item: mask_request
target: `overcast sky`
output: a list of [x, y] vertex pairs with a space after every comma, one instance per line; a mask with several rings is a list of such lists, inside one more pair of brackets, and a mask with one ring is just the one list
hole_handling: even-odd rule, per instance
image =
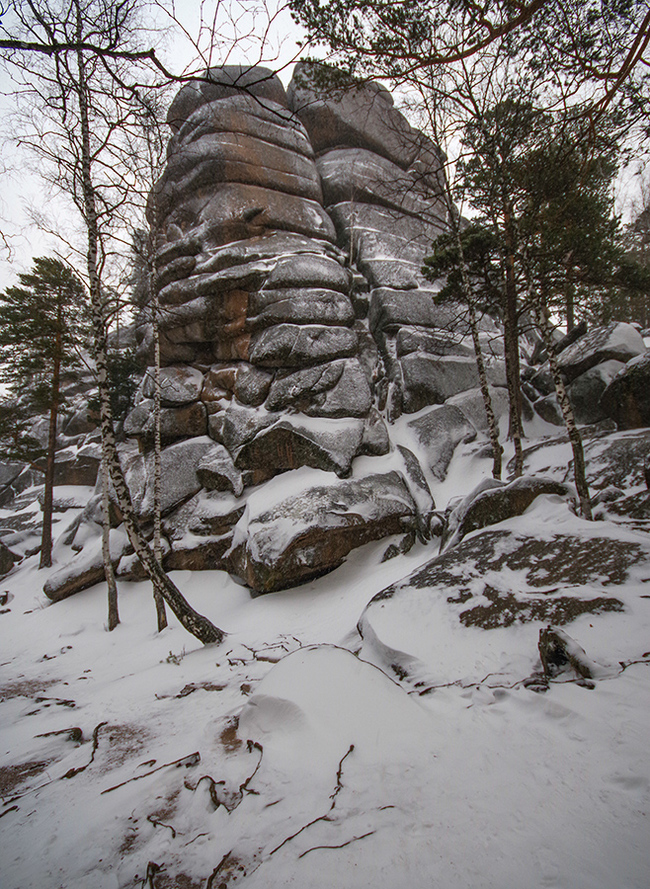
[[[283, 0], [272, 0], [273, 5], [262, 6], [253, 0], [230, 1], [220, 4], [217, 40], [210, 40], [211, 24], [208, 14], [211, 3], [202, 4], [197, 0], [178, 0], [173, 4], [154, 1], [147, 9], [152, 21], [163, 32], [156, 39], [160, 55], [174, 73], [202, 69], [207, 64], [264, 64], [278, 71], [286, 86], [290, 78], [300, 33], [283, 6]], [[6, 70], [0, 69], [0, 115], [5, 123], [4, 138], [0, 152], [0, 231], [8, 243], [0, 243], [0, 291], [15, 282], [17, 274], [30, 270], [33, 257], [64, 250], [57, 238], [45, 232], [34, 219], [41, 216], [48, 227], [70, 238], [79, 227], [78, 217], [66, 198], [59, 196], [39, 175], [35, 160], [29, 152], [16, 145], [14, 126], [9, 124], [18, 102], [15, 85]], [[174, 24], [164, 7], [174, 10], [178, 24]], [[205, 19], [201, 21], [199, 11], [203, 6]], [[201, 51], [199, 56], [195, 42]]]

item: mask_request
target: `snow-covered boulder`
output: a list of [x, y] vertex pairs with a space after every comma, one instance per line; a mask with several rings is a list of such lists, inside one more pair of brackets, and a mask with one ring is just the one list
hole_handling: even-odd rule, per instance
[[[315, 476], [303, 470], [290, 479], [283, 475], [249, 498], [246, 511], [237, 525], [230, 562], [232, 571], [256, 593], [265, 593], [293, 586], [328, 572], [340, 565], [351, 550], [371, 541], [415, 530], [417, 522], [417, 508], [402, 475], [395, 471], [346, 481], [334, 481], [331, 475], [322, 473]], [[286, 493], [292, 484], [298, 489], [293, 493]]]
[[[527, 623], [566, 625], [584, 615], [622, 611], [625, 605], [618, 592], [629, 594], [636, 580], [646, 576], [650, 562], [650, 544], [640, 535], [621, 530], [618, 535], [598, 534], [575, 519], [560, 530], [556, 524], [531, 520], [527, 526], [490, 530], [475, 534], [376, 595], [363, 612], [358, 627], [363, 640], [360, 656], [376, 664], [389, 674], [417, 689], [451, 681], [479, 682], [491, 668], [499, 671], [504, 683], [508, 674], [520, 675], [531, 668], [525, 635], [508, 633], [506, 644], [505, 628]], [[507, 660], [502, 659], [505, 645], [508, 649]], [[463, 628], [474, 630], [469, 636]], [[480, 663], [481, 676], [475, 672]]]
[[435, 408], [408, 422], [408, 427], [415, 435], [425, 455], [430, 469], [438, 480], [444, 480], [455, 449], [461, 442], [466, 443], [474, 440], [477, 434], [476, 430], [458, 406], [445, 404]]
[[603, 411], [616, 422], [619, 429], [630, 429], [650, 425], [650, 354], [646, 353], [629, 361], [611, 381], [601, 396], [600, 404]]
[[644, 354], [646, 349], [642, 336], [632, 324], [611, 321], [609, 325], [593, 329], [563, 350], [558, 357], [558, 364], [567, 380], [571, 381], [596, 365], [611, 360], [616, 360], [624, 363], [637, 356]]

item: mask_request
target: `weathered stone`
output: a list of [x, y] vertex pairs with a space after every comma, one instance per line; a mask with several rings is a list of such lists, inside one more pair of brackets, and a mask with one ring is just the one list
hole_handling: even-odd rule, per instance
[[269, 504], [268, 495], [249, 500], [249, 511], [242, 519], [235, 532], [236, 543], [231, 559], [231, 569], [256, 593], [264, 593], [291, 587], [328, 572], [340, 565], [351, 550], [373, 540], [404, 532], [415, 525], [416, 507], [402, 477], [396, 471], [382, 475], [374, 475], [335, 484], [325, 483]]
[[[46, 596], [53, 601], [59, 601], [103, 581], [105, 576], [102, 552], [102, 544], [101, 535], [98, 528], [96, 536], [87, 541], [82, 550], [65, 565], [50, 575], [43, 588]], [[131, 546], [125, 532], [120, 529], [110, 531], [111, 560], [115, 569], [121, 557]]]
[[202, 486], [209, 490], [224, 491], [230, 490], [238, 497], [243, 491], [243, 485], [240, 472], [236, 468], [228, 451], [221, 445], [217, 444], [201, 458], [196, 469], [198, 479]]
[[439, 358], [423, 353], [411, 353], [401, 360], [403, 409], [408, 413], [414, 413], [431, 404], [440, 404], [460, 392], [476, 388], [479, 382], [476, 363], [473, 358], [458, 356], [448, 356]]
[[69, 437], [75, 437], [88, 434], [97, 428], [98, 424], [95, 418], [91, 416], [87, 404], [73, 413], [63, 426], [62, 430], [63, 434]]
[[645, 488], [645, 461], [650, 459], [650, 430], [645, 429], [634, 431], [593, 438], [584, 442], [584, 448], [587, 471], [587, 480], [590, 486], [600, 489], [613, 485], [627, 491], [641, 487]]
[[229, 494], [220, 492], [203, 490], [163, 518], [163, 531], [174, 547], [182, 540], [194, 537], [220, 538], [230, 533], [243, 514], [246, 506]]
[[571, 381], [581, 374], [598, 364], [612, 359], [624, 363], [637, 356], [645, 353], [646, 349], [641, 334], [630, 324], [613, 322], [606, 326], [593, 329], [562, 351], [558, 358], [558, 364], [566, 378]]
[[286, 230], [316, 238], [335, 241], [335, 232], [331, 221], [318, 202], [254, 185], [235, 183], [220, 183], [211, 188], [209, 196], [197, 194], [186, 198], [180, 206], [172, 210], [166, 219], [166, 224], [182, 226], [189, 218], [196, 227], [205, 223], [209, 228], [215, 247], [235, 240], [257, 237], [273, 230]]
[[223, 419], [220, 423], [221, 440], [232, 456], [237, 453], [242, 446], [251, 440], [262, 430], [272, 425], [278, 421], [278, 415], [262, 409], [256, 409], [233, 402], [223, 413]]
[[21, 558], [0, 540], [0, 577], [4, 577], [13, 567], [16, 562]]
[[[469, 357], [474, 354], [473, 349], [460, 341], [460, 337], [454, 335], [446, 330], [441, 330], [404, 326], [398, 328], [396, 334], [396, 343], [397, 357], [401, 358], [406, 355], [415, 352], [424, 352], [438, 357], [442, 356], [453, 355]], [[384, 323], [386, 327], [393, 326], [388, 322], [391, 312], [391, 307], [377, 306], [375, 310], [378, 314], [377, 319], [378, 327], [383, 322], [378, 319], [379, 312], [385, 312], [386, 321]], [[407, 300], [410, 294], [405, 296]]]
[[[166, 513], [182, 502], [198, 492], [202, 486], [197, 476], [196, 469], [204, 456], [214, 448], [214, 441], [205, 435], [179, 442], [163, 449], [161, 453], [161, 513]], [[153, 454], [147, 458], [146, 487], [139, 509], [141, 517], [150, 517], [153, 513]]]
[[265, 288], [271, 289], [305, 287], [321, 287], [347, 294], [350, 286], [350, 272], [346, 269], [335, 259], [326, 255], [315, 253], [296, 253], [289, 256], [281, 256], [276, 262], [266, 281]]
[[[446, 404], [459, 407], [471, 424], [481, 433], [488, 434], [489, 430], [482, 392], [480, 388], [474, 388], [458, 394], [446, 400]], [[506, 390], [500, 387], [488, 386], [492, 409], [498, 425], [502, 418], [509, 414], [509, 398]]]
[[[170, 407], [185, 405], [197, 401], [200, 397], [203, 384], [203, 374], [198, 369], [187, 366], [164, 367], [160, 371], [160, 382], [161, 404]], [[143, 388], [143, 395], [148, 399], [154, 399], [154, 380], [153, 371], [149, 370], [145, 378]]]
[[[647, 568], [650, 558], [649, 546], [638, 540], [615, 540], [610, 537], [593, 535], [590, 529], [581, 535], [554, 533], [545, 538], [504, 530], [490, 530], [474, 536], [416, 570], [410, 577], [380, 592], [368, 605], [358, 627], [364, 636], [373, 632], [386, 647], [399, 649], [426, 664], [434, 664], [441, 653], [432, 649], [430, 639], [435, 637], [428, 627], [440, 618], [439, 601], [446, 599], [445, 612], [462, 624], [487, 630], [532, 621], [564, 625], [584, 614], [623, 610], [623, 603], [611, 595], [611, 586], [624, 583]], [[562, 595], [562, 587], [571, 587], [570, 595]]]
[[250, 362], [263, 367], [301, 367], [320, 363], [327, 360], [351, 356], [355, 353], [358, 342], [356, 333], [348, 328], [318, 325], [301, 326], [289, 324], [281, 324], [254, 334], [251, 339], [250, 352]]
[[369, 317], [370, 327], [376, 338], [384, 331], [397, 330], [406, 325], [411, 326], [415, 325], [433, 329], [438, 332], [442, 329], [453, 328], [459, 313], [458, 306], [450, 305], [436, 306], [434, 300], [437, 291], [427, 290], [400, 291], [387, 288], [378, 288], [372, 291]]
[[308, 63], [300, 63], [295, 67], [293, 79], [288, 89], [289, 106], [303, 122], [316, 152], [320, 153], [343, 145], [368, 149], [391, 160], [403, 168], [407, 168], [417, 157], [425, 143], [423, 135], [411, 128], [402, 114], [394, 107], [391, 95], [384, 87], [374, 83], [352, 86], [348, 89], [336, 89], [323, 97], [323, 90], [313, 85], [313, 76]]
[[156, 185], [155, 196], [157, 211], [164, 218], [179, 204], [194, 195], [215, 187], [217, 183], [229, 182], [278, 189], [285, 193], [321, 203], [322, 195], [318, 173], [313, 160], [301, 154], [248, 135], [224, 133], [210, 133], [181, 146], [169, 159], [163, 175]]
[[376, 408], [372, 408], [365, 419], [362, 440], [360, 446], [359, 453], [364, 455], [373, 456], [382, 456], [389, 453], [390, 449], [390, 440], [387, 427], [381, 415]]
[[435, 478], [442, 481], [445, 477], [455, 449], [461, 442], [465, 443], [476, 439], [476, 430], [458, 407], [451, 405], [443, 405], [433, 409], [422, 416], [408, 422], [408, 426], [415, 434], [424, 451], [429, 466]]
[[450, 514], [446, 530], [442, 539], [441, 548], [447, 548], [458, 544], [468, 533], [522, 514], [540, 495], [555, 495], [575, 500], [575, 490], [572, 486], [549, 479], [536, 477], [523, 476], [506, 485], [493, 479], [487, 480], [487, 484], [482, 484], [468, 495]]
[[170, 106], [167, 117], [167, 122], [173, 130], [178, 130], [189, 116], [203, 104], [232, 97], [255, 97], [266, 101], [257, 103], [258, 107], [265, 108], [265, 102], [269, 102], [286, 107], [287, 101], [285, 92], [281, 82], [274, 72], [260, 66], [253, 67], [233, 65], [208, 69], [206, 75], [207, 79], [198, 83], [188, 84], [181, 89]]
[[25, 463], [6, 461], [8, 462], [2, 461], [0, 464], [0, 487], [11, 484], [20, 474], [25, 467]]
[[415, 172], [407, 171], [375, 153], [364, 149], [352, 148], [331, 150], [318, 158], [317, 165], [323, 187], [323, 199], [326, 206], [351, 201], [374, 204], [426, 219], [436, 210], [441, 211], [423, 186], [421, 176]]
[[256, 407], [262, 404], [265, 400], [269, 392], [273, 379], [272, 375], [262, 370], [251, 365], [242, 365], [238, 370], [235, 381], [234, 389], [234, 393], [236, 397], [242, 404]]
[[224, 558], [229, 551], [232, 543], [232, 533], [227, 533], [218, 537], [197, 539], [193, 537], [175, 542], [170, 552], [165, 558], [163, 563], [166, 570], [187, 570], [191, 571], [212, 570], [224, 570], [227, 566], [227, 559]]
[[562, 413], [558, 403], [556, 395], [554, 393], [538, 399], [533, 404], [534, 411], [545, 421], [559, 427], [564, 425]]
[[306, 466], [333, 472], [342, 477], [349, 475], [352, 460], [359, 451], [363, 433], [363, 421], [353, 419], [320, 421], [291, 415], [262, 430], [246, 443], [234, 454], [236, 466], [242, 470], [248, 470], [253, 473], [253, 484], [259, 483], [281, 472]]
[[[205, 406], [200, 402], [194, 402], [177, 408], [169, 407], [161, 408], [160, 417], [161, 441], [166, 444], [188, 437], [204, 436], [207, 432], [207, 416]], [[153, 440], [155, 425], [153, 406], [153, 401], [147, 399], [142, 401], [127, 417], [124, 424], [124, 431], [127, 436], [143, 438], [149, 446]]]
[[274, 290], [266, 289], [250, 294], [248, 302], [248, 325], [251, 330], [255, 330], [283, 322], [307, 324], [350, 325], [354, 322], [354, 310], [348, 297], [340, 292], [321, 288], [305, 288], [296, 289], [282, 289]]
[[625, 365], [620, 361], [610, 360], [599, 364], [574, 379], [568, 388], [568, 392], [574, 411], [577, 422], [581, 424], [588, 424], [600, 422], [607, 416], [600, 403], [600, 399], [608, 385]]
[[66, 485], [95, 486], [101, 455], [99, 448], [89, 447], [78, 451], [72, 450], [59, 451], [56, 455], [54, 471], [54, 485]]
[[650, 425], [650, 354], [647, 353], [631, 361], [611, 381], [601, 396], [600, 405], [605, 414], [616, 422], [619, 429], [631, 429]]
[[280, 411], [288, 408], [305, 413], [310, 416], [331, 417], [365, 417], [370, 409], [372, 397], [366, 376], [358, 360], [354, 359], [344, 359], [290, 373], [278, 373], [272, 383], [265, 406], [272, 411]]
[[424, 542], [430, 538], [430, 522], [432, 513], [435, 508], [435, 503], [421, 465], [415, 454], [409, 449], [402, 445], [397, 445], [397, 451], [402, 461], [403, 467], [402, 473], [416, 505], [418, 518], [417, 530], [419, 538]]

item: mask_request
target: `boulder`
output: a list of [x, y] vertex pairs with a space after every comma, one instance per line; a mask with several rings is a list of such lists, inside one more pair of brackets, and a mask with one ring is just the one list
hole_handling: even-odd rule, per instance
[[0, 540], [0, 577], [4, 577], [13, 567], [16, 562], [21, 558]]
[[192, 219], [195, 226], [207, 225], [216, 246], [240, 239], [257, 237], [273, 230], [294, 232], [313, 238], [335, 241], [335, 233], [333, 224], [319, 202], [258, 185], [228, 182], [214, 184], [209, 191], [209, 195], [201, 194], [186, 197], [181, 204], [173, 208], [165, 219], [165, 226], [177, 225], [180, 229], [188, 218]]
[[[161, 404], [167, 407], [176, 407], [189, 404], [198, 401], [200, 397], [204, 378], [203, 373], [194, 367], [185, 366], [162, 367], [160, 375]], [[146, 374], [143, 387], [143, 395], [148, 399], [154, 399], [154, 381], [153, 372], [151, 368]]]
[[306, 466], [333, 472], [343, 478], [349, 474], [352, 461], [360, 450], [364, 425], [362, 420], [348, 419], [320, 421], [296, 415], [289, 415], [260, 431], [234, 453], [235, 464], [239, 469], [248, 471], [249, 483], [257, 484], [281, 472]]
[[584, 442], [584, 448], [588, 482], [591, 487], [600, 490], [613, 485], [630, 493], [636, 489], [646, 488], [645, 473], [645, 462], [650, 459], [650, 430], [645, 429], [636, 431], [621, 433], [593, 438]]
[[575, 490], [571, 485], [544, 478], [523, 476], [508, 484], [489, 479], [482, 483], [473, 491], [451, 512], [441, 543], [441, 549], [449, 548], [459, 543], [468, 533], [522, 514], [541, 495], [555, 495], [575, 500]]
[[[200, 402], [195, 402], [178, 407], [161, 407], [160, 418], [161, 439], [164, 445], [189, 437], [205, 436], [207, 432], [207, 415], [205, 406]], [[127, 436], [142, 438], [150, 448], [153, 442], [155, 425], [153, 407], [153, 401], [146, 399], [134, 408], [127, 417], [124, 424], [124, 431]]]
[[650, 354], [646, 353], [628, 362], [609, 383], [601, 396], [600, 405], [604, 413], [615, 421], [619, 429], [631, 429], [650, 425]]
[[[161, 512], [165, 514], [198, 492], [202, 486], [197, 476], [197, 468], [201, 461], [214, 447], [214, 441], [206, 435], [173, 444], [161, 450]], [[140, 515], [144, 518], [151, 517], [153, 513], [153, 455], [149, 454], [146, 461], [146, 487], [139, 508]]]
[[[377, 339], [383, 331], [397, 331], [405, 326], [419, 326], [433, 329], [439, 337], [441, 332], [453, 328], [459, 313], [458, 306], [451, 305], [437, 306], [434, 301], [437, 291], [433, 290], [415, 290], [403, 291], [386, 288], [377, 288], [372, 291], [369, 316], [370, 329]], [[450, 354], [447, 348], [444, 354]]]
[[287, 288], [275, 290], [267, 289], [249, 294], [247, 306], [247, 325], [249, 329], [256, 330], [284, 322], [288, 323], [338, 325], [351, 325], [354, 321], [354, 311], [349, 297], [339, 292], [322, 288], [310, 288], [304, 287], [299, 289]]
[[[453, 335], [450, 331], [404, 325], [397, 328], [395, 340], [397, 357], [401, 358], [414, 352], [424, 352], [438, 357], [452, 355], [470, 357], [474, 354], [473, 349], [462, 342], [460, 337]], [[387, 306], [381, 310], [386, 313], [383, 320], [379, 321], [378, 328], [382, 325], [387, 328], [393, 325], [388, 321], [394, 310]], [[405, 297], [408, 301], [410, 294], [406, 294]], [[376, 306], [376, 311], [380, 308]]]
[[88, 446], [79, 450], [72, 448], [57, 452], [55, 457], [54, 478], [54, 485], [66, 485], [95, 486], [99, 467], [101, 460], [101, 449], [97, 446]]
[[[410, 682], [419, 692], [448, 682], [479, 683], [485, 678], [485, 663], [498, 664], [500, 683], [519, 682], [523, 671], [530, 668], [530, 633], [511, 635], [506, 668], [503, 659], [503, 636], [498, 629], [526, 623], [565, 625], [583, 615], [622, 611], [627, 590], [621, 586], [646, 575], [650, 561], [650, 545], [639, 535], [621, 531], [616, 539], [598, 533], [590, 527], [568, 533], [553, 527], [544, 533], [498, 529], [480, 532], [417, 569], [411, 575], [377, 594], [368, 604], [357, 626], [364, 641], [359, 656], [382, 668], [400, 682]], [[471, 644], [457, 644], [464, 627], [471, 628]], [[622, 587], [620, 597], [616, 595], [616, 586]]]
[[453, 405], [443, 405], [433, 409], [425, 414], [408, 422], [408, 428], [412, 431], [424, 454], [434, 477], [440, 481], [444, 480], [455, 449], [461, 442], [465, 443], [476, 439], [476, 430], [459, 408]]
[[325, 206], [351, 201], [374, 204], [426, 219], [432, 213], [432, 201], [422, 183], [422, 177], [414, 171], [405, 171], [397, 165], [373, 152], [363, 149], [349, 148], [330, 151], [318, 157], [317, 164], [323, 188], [323, 198]]
[[302, 367], [352, 355], [357, 351], [358, 342], [357, 333], [345, 327], [314, 325], [280, 324], [252, 335], [250, 346], [250, 363], [263, 367]]
[[625, 365], [621, 362], [613, 359], [601, 363], [575, 378], [568, 388], [568, 392], [574, 411], [577, 422], [581, 424], [590, 424], [599, 422], [608, 416], [601, 406], [601, 397], [609, 384]]
[[401, 362], [403, 410], [407, 413], [414, 413], [431, 404], [440, 404], [460, 392], [476, 388], [479, 382], [476, 362], [473, 358], [460, 356], [447, 356], [438, 358], [425, 353], [411, 353], [403, 358]]
[[346, 417], [366, 417], [372, 403], [372, 395], [366, 375], [358, 360], [352, 358], [339, 360], [293, 372], [279, 372], [273, 381], [265, 404], [268, 410], [277, 411], [288, 409], [300, 411], [310, 416], [339, 418]]
[[324, 475], [322, 484], [309, 486], [310, 476], [305, 476], [305, 487], [298, 493], [282, 496], [286, 484], [283, 480], [273, 491], [265, 490], [250, 498], [247, 511], [236, 528], [230, 569], [257, 594], [288, 588], [328, 572], [339, 566], [350, 551], [368, 542], [414, 529], [416, 521], [416, 507], [402, 476], [397, 471], [332, 484]]
[[567, 380], [571, 381], [596, 365], [611, 360], [615, 360], [625, 363], [637, 356], [644, 354], [646, 350], [642, 336], [633, 325], [625, 323], [613, 322], [606, 326], [595, 328], [564, 349], [558, 357], [558, 364]]
[[[203, 104], [232, 97], [256, 97], [258, 107], [264, 108], [268, 102], [286, 107], [287, 101], [284, 87], [275, 73], [269, 69], [259, 66], [227, 65], [208, 69], [206, 73], [206, 80], [185, 85], [179, 92], [171, 103], [167, 116], [167, 122], [174, 131], [178, 131], [185, 121]], [[250, 104], [255, 107], [254, 100]]]
[[201, 459], [196, 469], [197, 477], [202, 486], [209, 490], [220, 491], [231, 491], [238, 497], [243, 491], [243, 485], [241, 474], [236, 468], [230, 455], [226, 448], [219, 444], [215, 444]]
[[350, 285], [350, 272], [342, 266], [340, 262], [329, 256], [317, 253], [297, 253], [287, 256], [281, 256], [275, 263], [264, 286], [271, 289], [313, 287], [324, 287], [344, 294], [348, 293]]
[[216, 538], [230, 533], [244, 513], [245, 505], [231, 494], [223, 492], [201, 490], [197, 494], [165, 516], [162, 521], [163, 532], [174, 547], [178, 541], [201, 537]]
[[[43, 588], [46, 596], [53, 601], [59, 601], [103, 581], [105, 576], [102, 552], [102, 544], [101, 533], [98, 527], [96, 536], [88, 540], [81, 551], [65, 565], [50, 575]], [[110, 540], [111, 560], [115, 570], [121, 558], [130, 547], [126, 532], [121, 528], [110, 531]]]
[[198, 193], [223, 182], [239, 183], [267, 188], [277, 188], [285, 193], [322, 203], [322, 194], [317, 169], [312, 159], [302, 154], [249, 135], [225, 133], [210, 133], [185, 144], [181, 143], [176, 151], [170, 155], [164, 173], [155, 186], [155, 198], [157, 210], [164, 218], [178, 204]]
[[300, 63], [295, 67], [293, 78], [288, 89], [289, 106], [304, 124], [316, 153], [344, 146], [367, 149], [388, 159], [405, 169], [415, 161], [426, 142], [422, 134], [412, 128], [401, 113], [394, 107], [392, 96], [384, 87], [376, 83], [354, 84], [332, 89], [318, 85], [318, 72], [313, 63]]
[[[446, 404], [458, 407], [477, 431], [487, 435], [489, 431], [483, 397], [480, 387], [471, 389], [453, 396], [447, 400]], [[509, 414], [509, 399], [507, 390], [501, 387], [488, 386], [492, 408], [498, 425], [502, 418]]]

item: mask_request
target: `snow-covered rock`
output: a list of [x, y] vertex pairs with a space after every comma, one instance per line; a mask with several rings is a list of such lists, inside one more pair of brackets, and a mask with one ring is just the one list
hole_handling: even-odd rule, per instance
[[293, 483], [298, 487], [294, 494], [287, 494], [288, 479], [279, 478], [270, 486], [249, 498], [246, 511], [236, 528], [231, 559], [232, 569], [255, 593], [265, 593], [295, 585], [328, 572], [340, 565], [351, 550], [371, 541], [415, 530], [417, 520], [417, 507], [402, 476], [396, 471], [338, 482], [325, 472], [313, 476], [304, 470], [295, 476]]

